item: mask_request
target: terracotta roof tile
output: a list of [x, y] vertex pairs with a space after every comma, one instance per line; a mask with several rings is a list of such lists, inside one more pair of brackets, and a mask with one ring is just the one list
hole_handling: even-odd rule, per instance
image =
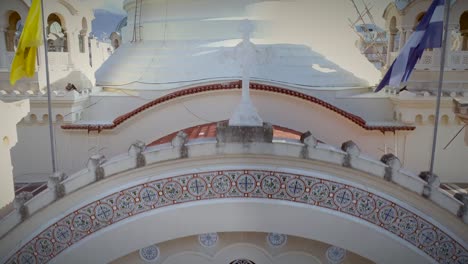
[[[176, 98], [208, 91], [218, 91], [225, 90], [240, 89], [241, 85], [241, 81], [230, 82], [230, 83], [199, 86], [178, 91], [156, 99], [132, 111], [118, 117], [110, 124], [78, 124], [62, 125], [61, 128], [65, 130], [87, 130], [88, 132], [93, 131], [111, 130], [115, 128], [132, 117], [146, 110], [164, 102], [169, 101]], [[358, 116], [343, 110], [333, 105], [315, 97], [284, 88], [274, 86], [255, 83], [251, 83], [250, 86], [252, 90], [265, 91], [293, 96], [322, 106], [341, 115], [366, 130], [377, 130], [383, 132], [393, 132], [401, 130], [415, 130], [414, 126], [397, 125], [393, 126], [380, 126], [368, 125], [364, 119]]]
[[[210, 123], [201, 125], [188, 128], [182, 130], [188, 135], [189, 140], [204, 138], [216, 138], [216, 130], [217, 122]], [[273, 125], [273, 139], [287, 139], [300, 140], [302, 133], [291, 129]], [[156, 140], [148, 144], [148, 146], [153, 146], [167, 143], [171, 142], [178, 132], [177, 131]], [[221, 122], [227, 122], [226, 120]]]

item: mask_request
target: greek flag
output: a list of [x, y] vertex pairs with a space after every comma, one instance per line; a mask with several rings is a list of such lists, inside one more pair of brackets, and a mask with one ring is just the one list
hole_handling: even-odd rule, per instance
[[385, 75], [383, 79], [376, 89], [375, 92], [379, 91], [386, 86], [399, 87], [402, 82], [406, 82], [409, 78], [417, 62], [421, 57], [425, 49], [430, 48], [440, 48], [442, 45], [444, 8], [445, 0], [434, 0], [416, 29], [402, 49], [390, 68]]

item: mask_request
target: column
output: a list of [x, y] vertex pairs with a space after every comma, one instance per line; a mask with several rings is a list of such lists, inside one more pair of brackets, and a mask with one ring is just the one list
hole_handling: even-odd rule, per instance
[[401, 29], [400, 32], [399, 46], [399, 50], [400, 52], [406, 42], [405, 36], [406, 32], [406, 30], [405, 29]]
[[406, 35], [405, 37], [405, 41], [408, 41], [411, 36], [413, 33], [414, 32], [412, 28], [408, 29], [407, 28], [405, 35]]
[[70, 69], [74, 69], [75, 67], [74, 58], [77, 58], [77, 56], [79, 52], [77, 45], [78, 38], [77, 31], [67, 31], [67, 35], [68, 57], [68, 68]]
[[395, 35], [390, 31], [387, 32], [388, 36], [388, 41], [387, 58], [387, 68], [389, 68], [391, 63], [392, 63], [391, 58], [391, 53], [393, 52], [394, 46], [394, 39]]
[[6, 40], [5, 38], [6, 30], [2, 28], [0, 30], [0, 68], [8, 68], [7, 57], [6, 59], [7, 54], [6, 47]]

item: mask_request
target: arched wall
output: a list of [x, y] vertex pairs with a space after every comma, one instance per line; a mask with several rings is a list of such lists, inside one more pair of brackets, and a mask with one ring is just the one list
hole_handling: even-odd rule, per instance
[[[34, 215], [27, 225], [22, 225], [9, 234], [9, 241], [29, 241], [7, 263], [19, 257], [34, 256], [31, 248], [36, 250], [37, 257], [46, 262], [51, 258], [58, 263], [104, 263], [120, 257], [148, 245], [187, 236], [210, 232], [251, 231], [269, 232], [273, 231], [320, 241], [347, 249], [378, 263], [427, 263], [441, 261], [440, 256], [462, 260], [462, 255], [467, 253], [467, 245], [438, 222], [445, 213], [423, 199], [418, 201], [414, 194], [380, 183], [359, 172], [313, 162], [305, 163], [283, 159], [246, 157], [220, 157], [202, 161], [198, 160], [175, 162], [127, 172], [92, 185], [67, 196]], [[245, 174], [251, 175], [255, 184], [242, 191]], [[157, 201], [145, 197], [145, 187], [156, 189]], [[230, 177], [229, 185], [220, 185], [217, 178]], [[345, 192], [352, 195], [352, 201], [343, 201]], [[360, 203], [367, 199], [373, 200], [359, 210]], [[27, 239], [19, 239], [23, 233], [35, 234]], [[89, 220], [88, 224], [80, 225], [76, 218]], [[59, 237], [62, 231], [71, 232], [78, 229], [71, 235]], [[327, 185], [329, 192], [320, 192], [320, 185]], [[197, 193], [193, 186], [198, 186], [203, 189]], [[128, 196], [134, 196], [133, 202], [128, 203]], [[105, 207], [112, 210], [103, 215]], [[276, 178], [272, 185], [267, 181]], [[431, 241], [424, 240], [432, 235]], [[35, 222], [38, 229], [32, 227]], [[439, 244], [434, 246], [436, 238]], [[192, 184], [198, 180], [199, 185]]]

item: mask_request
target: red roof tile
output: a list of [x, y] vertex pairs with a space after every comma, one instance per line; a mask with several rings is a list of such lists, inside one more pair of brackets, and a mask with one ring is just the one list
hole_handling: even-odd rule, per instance
[[[216, 132], [217, 122], [210, 123], [201, 125], [188, 128], [182, 130], [188, 135], [189, 140], [204, 138], [216, 138]], [[302, 133], [297, 131], [279, 126], [273, 125], [273, 139], [289, 139], [300, 140]], [[171, 142], [178, 132], [179, 131], [172, 133], [156, 140], [148, 144], [148, 146], [153, 146], [167, 143]], [[227, 122], [226, 120], [222, 122]]]
[[[225, 90], [240, 89], [241, 85], [241, 81], [232, 82], [223, 84], [214, 84], [199, 86], [178, 91], [158, 98], [132, 111], [120, 116], [115, 119], [112, 124], [78, 124], [62, 125], [61, 128], [67, 130], [87, 130], [88, 132], [93, 131], [111, 130], [118, 126], [132, 117], [152, 107], [179, 97], [211, 91], [218, 91]], [[368, 125], [364, 119], [358, 116], [343, 110], [333, 105], [315, 97], [291, 90], [274, 86], [255, 83], [251, 83], [250, 86], [252, 90], [264, 91], [288, 95], [302, 99], [312, 103], [320, 105], [343, 116], [366, 130], [377, 130], [383, 132], [393, 132], [401, 130], [414, 130], [415, 126], [407, 126], [403, 125], [399, 126], [378, 126]]]

